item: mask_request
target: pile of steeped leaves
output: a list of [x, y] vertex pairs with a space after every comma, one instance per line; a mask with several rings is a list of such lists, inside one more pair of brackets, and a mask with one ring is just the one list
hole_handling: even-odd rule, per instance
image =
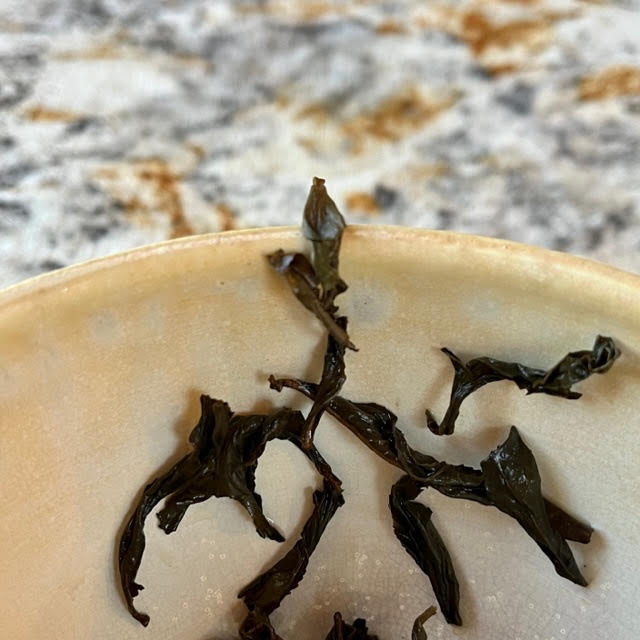
[[[314, 435], [324, 411], [329, 413], [378, 455], [404, 473], [390, 489], [389, 506], [397, 539], [428, 577], [445, 620], [461, 626], [458, 583], [449, 553], [431, 518], [431, 510], [416, 500], [423, 489], [434, 489], [448, 497], [470, 500], [498, 509], [514, 518], [546, 555], [560, 576], [584, 587], [586, 583], [566, 541], [589, 542], [593, 530], [544, 497], [535, 458], [514, 426], [504, 443], [488, 454], [478, 467], [452, 465], [410, 447], [397, 423], [397, 417], [387, 408], [374, 402], [356, 402], [339, 395], [345, 380], [345, 349], [357, 350], [347, 333], [347, 318], [339, 314], [334, 300], [348, 288], [338, 272], [340, 246], [346, 222], [324, 188], [324, 180], [314, 178], [304, 211], [303, 232], [311, 247], [310, 256], [279, 250], [268, 256], [269, 263], [285, 278], [295, 296], [327, 329], [327, 344], [320, 382], [270, 377], [271, 388], [279, 391], [284, 387], [293, 388], [312, 400], [307, 416], [285, 407], [268, 414], [235, 414], [225, 402], [201, 395], [201, 418], [189, 436], [192, 451], [166, 473], [147, 485], [125, 528], [119, 546], [120, 579], [127, 606], [133, 617], [146, 626], [150, 617], [136, 609], [132, 600], [143, 587], [135, 582], [145, 546], [144, 525], [147, 516], [161, 500], [167, 500], [157, 515], [160, 527], [168, 534], [176, 530], [189, 506], [213, 497], [232, 497], [246, 509], [260, 536], [283, 543], [284, 537], [265, 517], [255, 483], [256, 466], [269, 440], [288, 439], [306, 455], [323, 479], [323, 488], [313, 494], [314, 509], [296, 543], [274, 565], [243, 588], [239, 594], [248, 611], [239, 631], [240, 640], [281, 640], [269, 620], [284, 598], [302, 581], [310, 558], [337, 509], [344, 504], [342, 484], [314, 444]], [[454, 375], [449, 406], [440, 424], [427, 409], [427, 426], [436, 435], [452, 434], [464, 398], [488, 383], [509, 379], [529, 393], [544, 393], [575, 400], [581, 396], [571, 388], [594, 373], [606, 373], [620, 354], [611, 338], [597, 336], [593, 349], [570, 353], [547, 371], [487, 357], [474, 358], [465, 363], [448, 349], [443, 349], [453, 364]], [[362, 618], [348, 625], [337, 612], [326, 640], [374, 640]], [[436, 610], [431, 606], [413, 624], [412, 640], [427, 640], [423, 624]]]

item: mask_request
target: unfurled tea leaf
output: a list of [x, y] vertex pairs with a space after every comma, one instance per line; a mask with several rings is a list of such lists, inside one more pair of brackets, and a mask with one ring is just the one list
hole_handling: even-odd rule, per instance
[[516, 428], [512, 426], [508, 439], [493, 451], [481, 464], [489, 502], [505, 513], [516, 519], [552, 562], [559, 575], [581, 586], [587, 585], [565, 540], [552, 526], [547, 514], [541, 490], [541, 482], [537, 466], [531, 450], [524, 444]]
[[449, 406], [441, 423], [437, 422], [429, 410], [426, 411], [427, 425], [432, 432], [438, 435], [449, 435], [453, 433], [461, 405], [465, 398], [483, 386], [490, 383], [505, 380], [513, 381], [521, 389], [526, 389], [528, 394], [541, 393], [572, 399], [581, 397], [580, 393], [572, 391], [572, 386], [584, 380], [594, 373], [604, 373], [609, 370], [620, 353], [612, 339], [608, 337], [598, 336], [592, 350], [579, 351], [568, 354], [548, 371], [529, 367], [518, 363], [502, 361], [487, 357], [475, 358], [465, 363], [447, 348], [441, 349], [449, 358], [455, 371]]
[[389, 505], [393, 520], [394, 533], [403, 546], [430, 580], [434, 593], [447, 622], [457, 625], [462, 625], [459, 609], [459, 587], [451, 558], [443, 541], [431, 520], [432, 511], [421, 503], [413, 501], [421, 492], [421, 487], [408, 476], [403, 476], [392, 488], [389, 500]]

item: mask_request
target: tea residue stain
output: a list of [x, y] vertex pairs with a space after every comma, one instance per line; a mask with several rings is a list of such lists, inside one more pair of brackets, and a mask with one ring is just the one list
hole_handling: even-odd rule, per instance
[[607, 68], [593, 75], [584, 77], [580, 80], [578, 92], [580, 100], [587, 101], [602, 100], [615, 97], [640, 95], [640, 68], [626, 65], [620, 65]]

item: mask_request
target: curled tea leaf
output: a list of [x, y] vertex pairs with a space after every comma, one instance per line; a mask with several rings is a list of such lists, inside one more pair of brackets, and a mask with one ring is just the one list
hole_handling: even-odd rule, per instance
[[185, 477], [190, 477], [194, 472], [198, 464], [194, 456], [190, 455], [185, 457], [164, 475], [156, 479], [145, 487], [141, 498], [134, 512], [128, 521], [123, 532], [119, 543], [118, 560], [121, 585], [128, 609], [132, 616], [144, 626], [148, 625], [150, 616], [137, 610], [132, 601], [144, 587], [140, 584], [136, 583], [135, 579], [141, 563], [145, 547], [144, 523], [148, 515], [160, 501], [178, 489], [182, 484]]
[[594, 373], [602, 374], [609, 370], [620, 354], [612, 338], [597, 336], [593, 349], [574, 352], [568, 354], [548, 371], [526, 366], [519, 363], [502, 361], [487, 357], [474, 358], [465, 363], [449, 349], [441, 349], [449, 358], [454, 368], [454, 377], [449, 405], [440, 425], [435, 419], [430, 411], [426, 410], [427, 426], [436, 435], [449, 435], [453, 433], [462, 402], [472, 393], [487, 384], [504, 380], [510, 380], [529, 394], [540, 393], [572, 399], [580, 398], [582, 394], [572, 391], [572, 386], [584, 380]]
[[311, 256], [314, 271], [320, 283], [322, 290], [320, 297], [324, 308], [331, 311], [335, 311], [333, 304], [335, 297], [347, 289], [347, 285], [340, 277], [338, 272], [340, 247], [343, 233], [346, 225], [345, 221], [334, 201], [330, 198], [324, 185], [325, 179], [314, 177], [305, 206], [302, 227], [305, 237], [312, 243]]
[[328, 309], [324, 304], [322, 298], [322, 292], [319, 281], [310, 262], [302, 253], [286, 253], [280, 249], [266, 257], [273, 268], [285, 277], [293, 293], [300, 302], [319, 319], [332, 336], [342, 345], [353, 350], [357, 350], [344, 329], [340, 327], [334, 315], [335, 309]]
[[330, 483], [325, 480], [323, 490], [314, 492], [314, 510], [304, 526], [299, 539], [291, 549], [267, 571], [257, 577], [240, 591], [238, 597], [243, 600], [249, 611], [249, 615], [267, 617], [279, 606], [282, 601], [301, 581], [306, 571], [309, 560], [328, 524], [339, 507], [345, 503], [341, 493]]
[[287, 408], [280, 409], [271, 414], [240, 415], [233, 414], [226, 403], [203, 395], [201, 399], [201, 418], [188, 437], [193, 450], [166, 473], [147, 485], [135, 510], [126, 525], [119, 544], [119, 569], [122, 588], [129, 611], [145, 627], [149, 621], [149, 616], [137, 611], [133, 604], [133, 599], [143, 587], [135, 582], [145, 548], [144, 524], [147, 516], [160, 501], [167, 498], [166, 504], [158, 514], [159, 526], [168, 534], [177, 529], [189, 506], [213, 497], [229, 497], [241, 503], [252, 519], [258, 533], [264, 537], [280, 542], [285, 539], [268, 521], [262, 510], [262, 501], [255, 489], [255, 474], [259, 458], [270, 440], [281, 439], [290, 441], [306, 455], [329, 484], [339, 493], [341, 483], [315, 446], [304, 448], [302, 442], [305, 421], [301, 413]]
[[[416, 482], [431, 486], [447, 497], [470, 500], [490, 506], [481, 470], [464, 465], [452, 465], [440, 461], [409, 446], [401, 430], [396, 427], [397, 417], [388, 408], [376, 403], [357, 403], [336, 394], [327, 405], [327, 411], [379, 456], [386, 461], [411, 476]], [[585, 543], [589, 543], [593, 528], [567, 513], [545, 497], [544, 502], [547, 515], [552, 526], [564, 539]], [[276, 379], [272, 375], [269, 379], [271, 388], [279, 391], [285, 387], [294, 389], [313, 400], [316, 396], [319, 385], [297, 379], [285, 378]]]

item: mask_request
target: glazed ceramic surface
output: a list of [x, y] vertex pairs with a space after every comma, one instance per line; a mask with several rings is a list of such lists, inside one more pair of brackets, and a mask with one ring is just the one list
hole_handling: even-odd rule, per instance
[[[115, 542], [142, 486], [188, 450], [187, 437], [198, 417], [200, 393], [224, 399], [238, 412], [268, 409], [283, 404], [307, 410], [308, 402], [291, 391], [278, 394], [267, 387], [268, 374], [318, 378], [326, 339], [322, 327], [300, 304], [263, 257], [270, 251], [305, 247], [298, 230], [286, 228], [187, 238], [87, 263], [20, 284], [0, 294], [0, 421], [1, 425], [0, 608], [4, 639], [231, 640], [246, 611], [235, 593], [292, 545], [311, 510], [311, 493], [320, 481], [303, 456], [286, 442], [271, 442], [258, 467], [257, 482], [266, 513], [288, 538], [282, 545], [259, 538], [245, 512], [229, 499], [216, 499], [191, 507], [177, 532], [166, 537], [151, 515], [147, 522], [147, 548], [138, 577], [145, 589], [135, 603], [152, 617], [146, 630], [127, 614], [116, 580]], [[638, 461], [640, 457], [640, 278], [595, 263], [514, 244], [468, 236], [385, 227], [353, 227], [344, 236], [340, 271], [351, 287], [339, 300], [359, 352], [347, 354], [345, 396], [358, 401], [378, 401], [395, 411], [411, 445], [450, 461], [476, 465], [516, 425], [537, 458], [546, 495], [596, 528], [591, 544], [572, 546], [590, 584], [586, 590], [558, 577], [547, 558], [512, 520], [496, 510], [426, 492], [420, 498], [434, 511], [434, 520], [451, 553], [461, 586], [462, 629], [447, 626], [439, 613], [427, 626], [430, 638], [630, 640], [638, 629], [640, 517]], [[435, 600], [429, 582], [395, 539], [387, 506], [390, 487], [401, 472], [385, 464], [331, 418], [324, 417], [315, 440], [343, 482], [346, 502], [328, 527], [301, 583], [271, 618], [285, 639], [324, 639], [336, 609], [347, 618], [365, 616], [382, 640], [409, 639], [413, 618]], [[487, 355], [547, 368], [569, 351], [590, 348], [598, 333], [615, 337], [623, 354], [606, 376], [594, 376], [579, 386], [584, 398], [576, 401], [524, 393], [508, 382], [486, 386], [466, 401], [454, 436], [438, 438], [425, 429], [425, 407], [441, 417], [447, 403], [453, 371], [439, 348], [446, 345], [464, 357]]]

